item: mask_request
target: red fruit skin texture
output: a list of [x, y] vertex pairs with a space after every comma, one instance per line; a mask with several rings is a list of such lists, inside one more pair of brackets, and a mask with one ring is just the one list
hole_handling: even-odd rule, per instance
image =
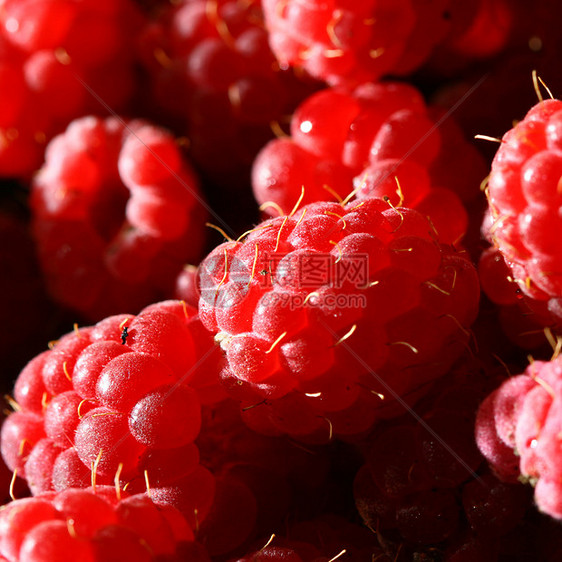
[[499, 437], [495, 426], [494, 407], [495, 394], [493, 393], [483, 402], [478, 411], [478, 415], [476, 421], [476, 441], [480, 450], [483, 455], [493, 467], [497, 475], [505, 481], [512, 481], [516, 480], [519, 472], [518, 467], [518, 460], [512, 449], [503, 442]]
[[35, 414], [24, 412], [14, 412], [2, 423], [1, 438], [1, 442], [2, 454], [4, 461], [10, 470], [17, 470], [21, 477], [25, 478], [25, 461], [33, 446], [42, 439], [45, 435], [42, 418]]
[[[258, 154], [252, 168], [252, 184], [254, 195], [269, 216], [277, 216], [280, 207], [287, 215], [305, 191], [302, 200], [305, 204], [321, 200], [341, 200], [353, 194], [359, 200], [371, 197], [388, 198], [390, 205], [414, 208], [430, 217], [442, 242], [458, 245], [467, 230], [468, 218], [464, 205], [473, 199], [486, 172], [483, 159], [464, 137], [459, 127], [450, 118], [441, 125], [442, 112], [426, 105], [419, 91], [411, 85], [394, 82], [384, 82], [377, 84], [364, 84], [357, 87], [333, 87], [316, 92], [301, 103], [291, 118], [291, 137], [270, 141]], [[464, 155], [460, 163], [454, 157], [458, 152]]]
[[[534, 487], [534, 500], [539, 510], [556, 519], [562, 519], [560, 487], [560, 438], [562, 426], [562, 411], [560, 398], [562, 375], [562, 362], [559, 356], [549, 361], [533, 361], [523, 373], [507, 380], [484, 401], [479, 410], [476, 425], [476, 437], [479, 448], [499, 477], [507, 481], [514, 477], [531, 483]], [[506, 473], [504, 460], [510, 451], [515, 464], [515, 473]]]
[[0, 554], [4, 559], [16, 562], [25, 561], [80, 560], [85, 562], [103, 560], [156, 560], [163, 556], [175, 561], [185, 543], [193, 542], [193, 534], [189, 532], [178, 533], [182, 522], [186, 529], [185, 520], [172, 506], [160, 510], [146, 494], [130, 495], [107, 485], [81, 489], [70, 489], [57, 493], [45, 493], [37, 497], [14, 500], [0, 515]]
[[32, 226], [40, 262], [50, 294], [59, 302], [77, 311], [90, 321], [98, 321], [106, 316], [128, 310], [135, 311], [172, 293], [174, 283], [185, 262], [198, 260], [204, 240], [203, 225], [205, 217], [197, 176], [169, 131], [141, 120], [126, 121], [119, 117], [103, 118], [88, 116], [73, 121], [47, 145], [45, 163], [33, 181], [30, 202], [33, 217]]
[[[432, 2], [422, 7], [407, 0], [397, 2], [377, 1], [349, 4], [342, 2], [327, 4], [319, 2], [302, 3], [296, 2], [281, 3], [277, 0], [268, 0], [263, 3], [270, 44], [278, 59], [285, 64], [303, 66], [306, 72], [331, 84], [372, 82], [389, 73], [398, 74], [412, 71], [428, 57], [432, 49], [446, 33], [448, 25], [439, 10], [442, 2]], [[427, 33], [419, 33], [423, 27]]]
[[[510, 274], [531, 309], [539, 311], [536, 318], [539, 323], [558, 329], [560, 322], [559, 300], [562, 295], [562, 286], [560, 282], [560, 248], [557, 242], [562, 232], [562, 224], [558, 216], [562, 203], [558, 187], [562, 171], [561, 145], [559, 141], [562, 118], [562, 101], [549, 99], [535, 105], [519, 123], [505, 134], [493, 161], [487, 189], [491, 219], [483, 228], [486, 236], [503, 257], [510, 270]], [[502, 296], [492, 292], [489, 296], [496, 301], [504, 300]], [[490, 280], [497, 285], [502, 281], [495, 281], [491, 271]]]
[[[351, 414], [358, 405], [377, 412], [375, 417], [392, 417], [400, 410], [399, 400], [415, 401], [427, 390], [429, 383], [444, 374], [461, 351], [467, 334], [459, 326], [470, 326], [477, 313], [479, 289], [475, 270], [465, 255], [436, 242], [429, 220], [412, 208], [390, 208], [383, 199], [367, 198], [344, 205], [327, 202], [312, 203], [289, 216], [272, 218], [257, 226], [243, 241], [225, 243], [213, 250], [200, 266], [200, 318], [225, 353], [227, 364], [221, 376], [228, 392], [242, 401], [245, 417], [260, 416], [269, 420], [262, 430], [285, 432], [303, 439], [324, 440], [336, 429], [351, 433], [366, 429], [365, 420]], [[330, 421], [332, 413], [338, 419], [335, 425]]]
[[0, 117], [0, 176], [4, 178], [16, 178], [28, 181], [41, 164], [46, 144], [73, 119], [92, 113], [106, 115], [113, 111], [122, 111], [130, 104], [136, 82], [133, 53], [130, 45], [143, 24], [144, 17], [134, 2], [127, 0], [117, 0], [111, 7], [90, 2], [54, 2], [43, 0], [22, 2], [8, 1], [4, 3], [5, 24], [0, 30], [0, 77], [11, 86], [2, 93]]
[[267, 0], [263, 4], [272, 49], [281, 64], [302, 67], [312, 75], [334, 85], [375, 82], [385, 75], [407, 75], [426, 65], [441, 78], [466, 69], [477, 61], [491, 58], [506, 48], [519, 21], [515, 21], [513, 4], [505, 1], [459, 3], [442, 0], [422, 3], [414, 1], [391, 2], [378, 0], [358, 3], [336, 2], [327, 4], [317, 1], [303, 3], [296, 1], [285, 3], [278, 0]]
[[[215, 391], [219, 386], [217, 362], [205, 362], [206, 357], [215, 354], [215, 345], [208, 334], [203, 333], [195, 310], [182, 301], [162, 301], [145, 308], [138, 315], [120, 315], [106, 318], [94, 326], [78, 327], [55, 342], [51, 349], [32, 359], [22, 372], [22, 380], [17, 382], [15, 396], [19, 410], [9, 415], [2, 426], [1, 441], [2, 455], [9, 469], [26, 480], [33, 496], [95, 485], [114, 485], [138, 493], [149, 489], [155, 498], [167, 497], [160, 503], [178, 507], [189, 520], [190, 529], [202, 523], [213, 501], [214, 476], [201, 466], [198, 448], [194, 442], [201, 429], [201, 395], [207, 404], [222, 400], [224, 395]], [[197, 498], [186, 497], [192, 489], [197, 489]], [[193, 508], [200, 512], [195, 518]]]
[[316, 88], [314, 81], [300, 73], [279, 65], [268, 45], [268, 34], [264, 28], [261, 2], [252, 1], [244, 4], [227, 0], [219, 0], [211, 6], [203, 0], [182, 0], [173, 4], [162, 4], [153, 20], [146, 25], [138, 44], [139, 57], [147, 74], [146, 110], [179, 134], [189, 138], [190, 153], [203, 173], [222, 189], [215, 194], [220, 206], [220, 197], [227, 197], [234, 205], [242, 195], [236, 188], [246, 188], [250, 166], [258, 150], [274, 136], [271, 123], [284, 123], [285, 116], [291, 114], [298, 102]]

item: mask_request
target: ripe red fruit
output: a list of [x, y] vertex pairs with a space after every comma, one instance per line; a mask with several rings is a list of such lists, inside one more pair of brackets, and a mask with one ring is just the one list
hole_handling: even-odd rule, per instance
[[339, 1], [327, 3], [316, 0], [305, 2], [297, 0], [264, 0], [263, 4], [271, 48], [281, 64], [302, 67], [313, 76], [332, 84], [354, 84], [377, 80], [385, 75], [410, 74], [425, 63], [436, 47], [443, 44], [442, 55], [453, 54], [471, 59], [494, 54], [504, 46], [510, 27], [510, 8], [502, 2], [465, 2], [460, 5], [444, 0], [420, 3], [412, 0], [373, 0], [366, 2], [349, 2]]
[[123, 0], [107, 3], [38, 0], [18, 1], [9, 0], [3, 3], [3, 23], [0, 29], [0, 75], [3, 83], [11, 85], [2, 91], [0, 103], [0, 176], [27, 179], [40, 167], [46, 143], [72, 120], [88, 113], [107, 114], [106, 110], [121, 111], [130, 103], [136, 78], [130, 45], [142, 24], [143, 18], [134, 2]]
[[274, 218], [255, 227], [243, 241], [227, 242], [215, 249], [202, 263], [200, 276], [201, 294], [199, 305], [201, 319], [225, 352], [227, 364], [221, 375], [229, 393], [254, 407], [244, 412], [267, 432], [278, 430], [303, 437], [314, 435], [328, 439], [332, 431], [354, 433], [365, 428], [365, 421], [358, 419], [346, 426], [353, 411], [365, 402], [371, 404], [370, 423], [375, 415], [391, 415], [398, 398], [409, 400], [424, 392], [424, 385], [446, 373], [466, 342], [467, 328], [476, 316], [479, 290], [475, 270], [465, 256], [439, 244], [428, 220], [412, 209], [391, 207], [382, 199], [370, 198], [349, 204], [319, 203], [308, 205], [291, 216]]
[[29, 560], [46, 562], [50, 560], [94, 562], [104, 560], [144, 560], [149, 561], [164, 557], [168, 560], [178, 560], [184, 542], [193, 542], [193, 534], [181, 514], [171, 506], [159, 507], [145, 494], [130, 495], [110, 487], [98, 486], [85, 489], [67, 489], [56, 494], [48, 493], [32, 498], [16, 500], [4, 507], [0, 517], [0, 555], [13, 562]]
[[292, 70], [279, 67], [268, 45], [268, 34], [264, 28], [260, 2], [252, 1], [245, 3], [221, 0], [209, 4], [206, 0], [183, 0], [162, 5], [155, 18], [147, 25], [140, 43], [141, 58], [148, 73], [150, 98], [147, 102], [149, 113], [189, 139], [190, 153], [197, 165], [221, 187], [220, 197], [224, 198], [237, 187], [246, 189], [250, 166], [256, 153], [273, 135], [271, 124], [283, 121], [301, 99], [312, 90], [312, 85], [296, 78]]
[[156, 501], [163, 495], [173, 504], [175, 497], [167, 498], [165, 491], [175, 487], [178, 495], [202, 479], [208, 484], [200, 487], [198, 496], [176, 504], [181, 509], [187, 509], [186, 517], [194, 526], [193, 509], [199, 509], [199, 523], [203, 520], [213, 497], [214, 477], [200, 466], [197, 446], [193, 443], [201, 428], [201, 409], [200, 388], [205, 403], [221, 400], [224, 394], [213, 390], [218, 384], [214, 344], [208, 336], [204, 339], [195, 311], [180, 301], [165, 301], [147, 307], [136, 316], [126, 315], [108, 317], [94, 326], [77, 329], [61, 338], [52, 348], [28, 363], [16, 385], [14, 397], [21, 410], [9, 415], [2, 428], [2, 454], [9, 468], [26, 479], [33, 494], [70, 487], [86, 487], [93, 479], [99, 484], [111, 484], [115, 479], [130, 490], [139, 491], [149, 486]]
[[415, 418], [410, 411], [400, 418], [388, 421], [375, 427], [370, 437], [360, 444], [365, 456], [365, 464], [357, 473], [354, 483], [354, 494], [357, 508], [365, 523], [371, 528], [376, 524], [382, 547], [386, 537], [395, 539], [406, 557], [415, 552], [429, 552], [438, 544], [443, 548], [455, 548], [459, 540], [466, 542], [476, 538], [491, 537], [495, 539], [508, 533], [519, 524], [529, 504], [529, 495], [523, 485], [505, 483], [486, 471], [483, 457], [479, 452], [474, 441], [474, 428], [475, 408], [485, 394], [489, 381], [495, 378], [481, 369], [481, 363], [465, 355], [447, 376], [437, 383], [415, 408]]
[[529, 306], [538, 312], [537, 320], [558, 328], [562, 321], [562, 273], [560, 269], [560, 246], [557, 241], [562, 234], [562, 223], [557, 213], [562, 203], [559, 185], [562, 174], [562, 163], [560, 138], [562, 129], [562, 101], [550, 99], [539, 103], [530, 110], [522, 121], [504, 135], [500, 146], [494, 158], [488, 184], [489, 211], [493, 222], [486, 223], [484, 229], [489, 239], [501, 253], [510, 269], [510, 276], [517, 285]]
[[78, 311], [92, 321], [126, 310], [135, 311], [171, 293], [175, 279], [185, 262], [198, 259], [204, 239], [203, 224], [205, 216], [197, 179], [170, 132], [144, 121], [126, 121], [116, 118], [102, 119], [94, 117], [85, 117], [71, 123], [64, 134], [58, 136], [48, 145], [45, 164], [34, 179], [30, 203], [33, 215], [33, 228], [41, 264], [51, 294], [60, 302]]
[[298, 107], [291, 120], [291, 137], [271, 141], [259, 153], [252, 170], [252, 183], [255, 197], [268, 215], [279, 215], [279, 207], [286, 213], [290, 212], [304, 189], [303, 203], [326, 200], [341, 200], [353, 193], [359, 201], [367, 197], [386, 197], [393, 205], [414, 208], [431, 218], [442, 242], [458, 243], [466, 232], [468, 220], [463, 204], [479, 193], [478, 187], [485, 172], [484, 162], [474, 148], [463, 137], [457, 125], [450, 119], [442, 121], [440, 112], [426, 106], [420, 92], [410, 85], [390, 82], [378, 84], [364, 84], [356, 88], [331, 88], [313, 94]]
[[480, 407], [476, 425], [476, 439], [480, 449], [494, 470], [502, 479], [523, 478], [535, 486], [534, 495], [538, 509], [555, 518], [562, 519], [562, 495], [560, 489], [560, 441], [562, 426], [562, 410], [560, 406], [560, 393], [562, 377], [562, 359], [559, 357], [548, 362], [538, 361], [532, 362], [523, 373], [506, 381], [489, 396]]

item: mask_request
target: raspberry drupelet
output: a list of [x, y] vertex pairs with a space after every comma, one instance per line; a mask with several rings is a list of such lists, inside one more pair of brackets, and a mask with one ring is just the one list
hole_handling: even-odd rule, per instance
[[[377, 80], [386, 75], [408, 75], [421, 67], [431, 56], [436, 47], [442, 46], [439, 59], [458, 58], [471, 60], [494, 55], [504, 47], [511, 29], [511, 7], [497, 0], [467, 0], [461, 3], [447, 0], [369, 0], [351, 2], [342, 0], [262, 0], [271, 48], [282, 65], [291, 65], [303, 68], [313, 76], [332, 85], [353, 85]], [[448, 65], [442, 62], [441, 67], [447, 69]]]
[[147, 494], [131, 495], [116, 487], [98, 485], [93, 487], [81, 489], [72, 488], [58, 492], [46, 492], [36, 497], [15, 500], [3, 508], [0, 514], [0, 555], [11, 562], [28, 561], [38, 562], [61, 561], [100, 562], [110, 560], [149, 562], [159, 560], [180, 561], [193, 543], [194, 536], [184, 517], [173, 507], [155, 505]]
[[264, 28], [261, 4], [258, 0], [243, 2], [228, 0], [181, 0], [163, 5], [146, 27], [140, 44], [141, 58], [147, 73], [149, 94], [147, 112], [161, 122], [166, 122], [176, 133], [189, 136], [191, 155], [201, 170], [221, 187], [221, 196], [247, 188], [250, 166], [258, 150], [274, 136], [271, 123], [283, 123], [302, 99], [318, 86], [309, 78], [300, 79], [292, 69], [281, 68], [269, 49], [267, 32]]
[[368, 528], [376, 528], [382, 546], [387, 542], [401, 545], [400, 554], [406, 559], [427, 555], [436, 547], [452, 556], [464, 544], [482, 541], [484, 550], [494, 550], [497, 539], [516, 527], [531, 504], [529, 492], [522, 484], [502, 482], [492, 474], [474, 441], [474, 421], [478, 405], [486, 395], [493, 381], [498, 381], [497, 373], [483, 368], [482, 362], [467, 353], [461, 357], [448, 375], [442, 378], [415, 407], [415, 418], [410, 411], [399, 418], [380, 423], [360, 446], [365, 455], [365, 464], [358, 470], [354, 483], [354, 494], [358, 510]]
[[[562, 232], [560, 180], [562, 176], [562, 101], [550, 99], [536, 104], [519, 123], [504, 135], [493, 161], [487, 187], [490, 219], [485, 221], [483, 227], [484, 233], [501, 254], [509, 267], [509, 279], [515, 283], [523, 297], [524, 302], [535, 314], [538, 320], [557, 329], [562, 326], [562, 249], [559, 242]], [[498, 296], [490, 292], [490, 297], [498, 302], [509, 298], [515, 292], [506, 288]], [[488, 285], [502, 286], [502, 281], [490, 279]], [[488, 277], [494, 277], [491, 270]], [[503, 286], [509, 285], [503, 281]]]
[[288, 213], [299, 197], [301, 185], [306, 187], [305, 202], [342, 200], [352, 189], [358, 198], [388, 196], [393, 205], [414, 208], [431, 218], [442, 242], [458, 244], [467, 230], [468, 219], [464, 204], [478, 196], [480, 182], [486, 171], [483, 159], [467, 141], [451, 117], [444, 119], [441, 111], [427, 106], [420, 91], [411, 85], [395, 82], [384, 82], [377, 84], [367, 83], [353, 89], [340, 87], [325, 89], [310, 96], [296, 109], [291, 121], [291, 137], [272, 140], [259, 153], [252, 170], [252, 184], [255, 197], [266, 213], [272, 216], [279, 213], [279, 208]]
[[479, 408], [476, 424], [476, 438], [479, 448], [497, 475], [504, 481], [524, 480], [533, 484], [535, 502], [539, 510], [557, 519], [562, 519], [562, 497], [560, 451], [562, 432], [561, 386], [562, 380], [562, 358], [558, 357], [550, 361], [533, 361], [522, 374], [511, 377], [489, 395]]
[[224, 394], [218, 385], [218, 372], [213, 357], [217, 351], [210, 337], [201, 327], [195, 311], [180, 301], [165, 301], [145, 308], [139, 314], [111, 316], [92, 326], [78, 328], [60, 338], [51, 348], [31, 360], [19, 375], [14, 388], [14, 412], [8, 416], [2, 427], [1, 442], [2, 455], [8, 467], [26, 480], [33, 495], [47, 491], [89, 486], [93, 473], [98, 484], [112, 484], [115, 480], [132, 492], [144, 491], [150, 485], [152, 498], [158, 503], [171, 503], [183, 512], [192, 526], [204, 520], [212, 502], [215, 484], [213, 475], [199, 464], [199, 452], [194, 442], [201, 427], [201, 405], [223, 399]]
[[318, 202], [260, 224], [239, 240], [222, 243], [202, 263], [200, 274], [201, 296], [199, 302], [200, 318], [224, 351], [227, 363], [221, 375], [229, 393], [241, 400], [246, 422], [262, 431], [305, 436], [359, 433], [368, 429], [379, 415], [394, 415], [403, 408], [397, 402], [411, 400], [424, 393], [431, 382], [444, 374], [468, 342], [468, 329], [478, 313], [479, 286], [476, 272], [466, 255], [439, 243], [428, 219], [413, 209], [394, 207], [383, 199], [367, 198], [345, 204]]
[[131, 102], [136, 81], [132, 43], [142, 26], [143, 17], [135, 3], [130, 0], [118, 0], [107, 2], [68, 0], [3, 0], [0, 30], [0, 81], [10, 87], [3, 87], [0, 96], [0, 177], [18, 177], [27, 181], [41, 164], [46, 143], [72, 120], [89, 113], [107, 115], [110, 111], [124, 111]]
[[47, 149], [45, 164], [34, 179], [30, 201], [33, 221], [33, 230], [40, 261], [50, 293], [59, 302], [79, 312], [90, 322], [127, 310], [135, 311], [172, 293], [176, 277], [186, 262], [198, 260], [204, 241], [204, 222], [206, 214], [196, 175], [170, 132], [145, 121], [137, 120], [126, 122], [118, 118], [83, 117], [71, 123], [65, 132], [52, 140]]

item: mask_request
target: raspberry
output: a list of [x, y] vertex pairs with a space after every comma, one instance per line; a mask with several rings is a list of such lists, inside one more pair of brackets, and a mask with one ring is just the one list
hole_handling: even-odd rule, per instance
[[[227, 354], [222, 377], [228, 391], [248, 405], [259, 405], [244, 412], [249, 417], [262, 416], [262, 431], [284, 431], [296, 436], [329, 436], [332, 431], [353, 433], [358, 429], [345, 425], [346, 416], [365, 401], [390, 416], [396, 396], [413, 401], [427, 390], [427, 383], [446, 373], [466, 342], [466, 329], [474, 320], [478, 299], [478, 286], [474, 268], [464, 256], [436, 243], [428, 220], [412, 209], [390, 208], [383, 199], [369, 198], [345, 205], [324, 202], [308, 205], [291, 216], [273, 218], [257, 226], [243, 240], [227, 242], [217, 248], [203, 261], [200, 272], [201, 296], [199, 306], [201, 320]], [[295, 317], [286, 324], [279, 318], [287, 318], [290, 312]], [[332, 412], [339, 418], [335, 426], [330, 420]]]
[[484, 474], [480, 482], [473, 480], [464, 486], [462, 492], [463, 507], [472, 529], [478, 534], [491, 536], [505, 534], [516, 526], [522, 520], [528, 505], [528, 497], [527, 490], [523, 486], [508, 484], [500, 481], [490, 474]]
[[466, 202], [474, 196], [485, 170], [482, 159], [464, 139], [459, 129], [450, 119], [441, 123], [439, 112], [426, 106], [419, 92], [413, 86], [390, 82], [379, 84], [365, 84], [354, 89], [333, 88], [320, 91], [306, 99], [298, 108], [291, 119], [291, 137], [271, 141], [260, 152], [253, 166], [252, 181], [255, 198], [269, 215], [274, 215], [279, 208], [288, 213], [298, 199], [303, 185], [305, 189], [304, 203], [322, 200], [342, 200], [352, 191], [360, 201], [366, 197], [387, 197], [393, 205], [415, 208], [430, 217], [443, 242], [457, 243], [465, 233], [468, 221], [461, 199]]
[[411, 496], [399, 503], [396, 514], [398, 530], [406, 540], [416, 543], [437, 543], [446, 540], [457, 530], [459, 513], [454, 494], [449, 491], [438, 491], [428, 490]]
[[176, 490], [176, 499], [197, 483], [203, 481], [198, 497], [176, 503], [194, 526], [194, 509], [199, 511], [199, 523], [203, 520], [213, 497], [214, 477], [199, 464], [198, 448], [194, 443], [201, 426], [200, 388], [205, 404], [222, 399], [222, 393], [213, 395], [213, 387], [218, 385], [218, 372], [206, 358], [215, 351], [209, 336], [204, 340], [195, 311], [179, 301], [165, 301], [145, 308], [137, 316], [125, 315], [109, 317], [93, 326], [78, 329], [62, 337], [51, 350], [42, 353], [27, 365], [15, 385], [15, 400], [20, 410], [7, 417], [2, 429], [2, 454], [9, 468], [26, 479], [34, 495], [51, 490], [60, 491], [68, 487], [86, 487], [92, 478], [100, 484], [111, 484], [114, 479], [134, 491], [143, 490], [148, 485], [155, 501], [162, 504], [172, 489]]
[[365, 3], [354, 3], [336, 2], [327, 4], [319, 1], [304, 2], [296, 1], [265, 0], [263, 4], [267, 28], [270, 33], [270, 46], [281, 64], [301, 66], [314, 77], [324, 80], [332, 85], [343, 84], [353, 84], [374, 81], [387, 74], [408, 74], [421, 66], [429, 57], [434, 47], [444, 40], [449, 32], [458, 31], [452, 28], [449, 5], [454, 3], [442, 0], [432, 2], [375, 0]]
[[178, 560], [184, 542], [193, 542], [193, 535], [181, 514], [171, 507], [159, 508], [145, 494], [129, 495], [108, 487], [99, 486], [94, 488], [80, 489], [68, 489], [55, 494], [47, 493], [36, 497], [17, 500], [6, 506], [0, 517], [0, 554], [7, 560], [13, 561], [26, 560], [44, 561], [53, 560], [81, 560], [86, 561], [109, 560], [155, 560], [161, 557], [172, 560]]
[[186, 261], [198, 258], [203, 242], [203, 215], [197, 206], [201, 202], [197, 180], [189, 164], [182, 158], [180, 150], [169, 132], [143, 121], [124, 122], [116, 118], [85, 117], [71, 123], [66, 132], [52, 140], [47, 149], [46, 162], [34, 180], [31, 197], [34, 234], [42, 267], [51, 293], [57, 300], [93, 320], [125, 310], [137, 310], [171, 293], [175, 278]]
[[520, 298], [521, 291], [516, 283], [511, 280], [509, 267], [505, 262], [504, 257], [498, 249], [492, 247], [485, 250], [482, 254], [479, 261], [479, 275], [482, 289], [493, 302], [502, 305], [508, 305], [515, 304]]
[[[163, 7], [144, 32], [141, 48], [141, 55], [149, 77], [151, 111], [181, 134], [188, 135], [192, 157], [199, 167], [223, 189], [217, 195], [217, 203], [237, 186], [246, 188], [250, 166], [256, 153], [273, 135], [270, 123], [283, 121], [285, 115], [290, 114], [299, 100], [312, 90], [312, 85], [297, 79], [292, 71], [280, 68], [267, 44], [268, 36], [264, 28], [260, 2], [241, 3], [225, 0], [209, 3], [203, 0], [183, 0]], [[229, 197], [235, 205], [238, 200]]]
[[481, 452], [486, 459], [490, 462], [494, 469], [496, 475], [505, 481], [515, 481], [518, 474], [518, 461], [511, 448], [502, 441], [499, 437], [495, 426], [494, 411], [494, 406], [495, 394], [493, 393], [483, 401], [478, 411], [478, 415], [475, 423], [476, 441]]
[[135, 81], [132, 51], [128, 48], [142, 24], [143, 18], [134, 3], [127, 0], [119, 0], [109, 7], [92, 2], [32, 0], [22, 2], [10, 0], [3, 3], [4, 15], [0, 36], [1, 53], [0, 76], [11, 86], [2, 93], [2, 111], [0, 115], [0, 136], [2, 140], [0, 154], [0, 176], [29, 179], [33, 172], [40, 166], [46, 142], [59, 132], [73, 119], [89, 113], [107, 113], [97, 100], [102, 99], [105, 107], [117, 111], [123, 110], [131, 99]]
[[562, 369], [562, 359], [556, 358], [549, 362], [535, 361], [528, 366], [524, 373], [505, 382], [488, 397], [481, 407], [477, 419], [476, 432], [478, 445], [492, 467], [503, 480], [507, 478], [498, 451], [508, 450], [515, 461], [515, 475], [530, 481], [535, 487], [534, 496], [538, 509], [557, 519], [562, 519], [562, 513], [559, 488], [560, 473], [558, 460], [561, 425], [561, 412], [559, 398]]
[[463, 356], [449, 374], [440, 381], [416, 407], [416, 420], [409, 414], [377, 426], [367, 440], [360, 443], [366, 462], [356, 475], [354, 483], [354, 494], [357, 508], [365, 523], [372, 528], [375, 524], [383, 547], [385, 542], [384, 537], [392, 537], [410, 557], [416, 552], [430, 552], [438, 543], [440, 549], [453, 549], [460, 538], [496, 537], [505, 535], [519, 524], [529, 504], [529, 496], [522, 485], [503, 483], [487, 471], [472, 437], [476, 406], [489, 385], [488, 377], [495, 381], [495, 375], [480, 370], [479, 362], [472, 358]]
[[488, 192], [490, 211], [494, 222], [488, 229], [487, 236], [503, 256], [511, 271], [511, 276], [533, 308], [535, 302], [545, 312], [545, 322], [557, 327], [562, 322], [558, 303], [562, 295], [558, 261], [560, 250], [556, 241], [562, 230], [562, 224], [556, 214], [561, 202], [557, 187], [562, 173], [562, 160], [558, 138], [562, 113], [562, 101], [548, 100], [535, 105], [516, 126], [505, 134], [493, 162], [488, 184]]
[[197, 308], [199, 297], [199, 289], [197, 285], [197, 267], [193, 265], [188, 264], [181, 270], [176, 279], [174, 293], [174, 298], [185, 301], [190, 306]]

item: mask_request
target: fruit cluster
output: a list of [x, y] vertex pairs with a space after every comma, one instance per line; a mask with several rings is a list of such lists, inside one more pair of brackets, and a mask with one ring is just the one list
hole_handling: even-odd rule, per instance
[[562, 80], [552, 69], [562, 54], [559, 5], [553, 0], [532, 4], [523, 0], [97, 0], [0, 0], [0, 349], [5, 407], [0, 433], [2, 504], [0, 511], [0, 560], [15, 562], [83, 561], [88, 562], [262, 562], [554, 561], [562, 558], [562, 281], [562, 100]]
[[201, 197], [195, 172], [182, 156], [173, 136], [165, 130], [140, 120], [126, 122], [117, 118], [85, 117], [72, 122], [65, 133], [55, 137], [49, 144], [45, 157], [45, 163], [33, 179], [29, 203], [34, 217], [32, 227], [39, 257], [49, 290], [62, 303], [78, 311], [88, 319], [99, 320], [116, 311], [136, 310], [169, 294], [175, 279], [185, 262], [197, 260], [202, 252], [205, 212], [199, 208]]

